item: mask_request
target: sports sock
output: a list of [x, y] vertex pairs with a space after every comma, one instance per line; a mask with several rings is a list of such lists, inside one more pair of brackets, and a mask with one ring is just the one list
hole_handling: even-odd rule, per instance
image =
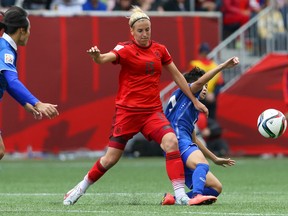
[[102, 158], [99, 158], [97, 162], [94, 165], [89, 171], [87, 175], [87, 180], [91, 182], [92, 185], [95, 182], [104, 175], [107, 170], [108, 169], [106, 169], [101, 165], [100, 160]]
[[197, 164], [192, 176], [193, 188], [193, 196], [199, 194], [203, 194], [206, 181], [206, 176], [209, 170], [209, 166], [208, 164], [200, 163], [198, 164]]
[[85, 193], [89, 186], [93, 184], [93, 182], [88, 179], [88, 173], [79, 184], [80, 187], [83, 191]]
[[176, 199], [179, 199], [186, 195], [184, 187], [184, 168], [183, 163], [181, 159], [181, 156], [179, 151], [176, 151], [172, 152], [166, 153], [166, 169], [168, 176], [172, 183], [175, 194]]
[[210, 187], [205, 187], [203, 193], [203, 195], [211, 195], [217, 197], [219, 196], [219, 194], [214, 188]]
[[[203, 194], [204, 195], [211, 195], [217, 197], [219, 196], [219, 194], [214, 188], [210, 187], [204, 187]], [[186, 193], [189, 198], [192, 198], [193, 196], [193, 190], [190, 191]]]

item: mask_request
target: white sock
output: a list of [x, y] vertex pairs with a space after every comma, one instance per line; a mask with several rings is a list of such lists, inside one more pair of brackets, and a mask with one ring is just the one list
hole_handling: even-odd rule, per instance
[[183, 198], [181, 197], [187, 196], [185, 192], [184, 188], [180, 188], [176, 190], [175, 191], [175, 197], [177, 200]]
[[81, 182], [79, 184], [80, 188], [81, 188], [85, 194], [86, 190], [90, 187], [89, 186], [93, 184], [90, 180], [89, 182], [88, 175], [85, 175], [85, 176]]

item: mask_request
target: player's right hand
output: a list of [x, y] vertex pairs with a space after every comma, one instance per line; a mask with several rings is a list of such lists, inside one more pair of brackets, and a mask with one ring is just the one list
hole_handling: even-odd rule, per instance
[[195, 105], [194, 103], [195, 108], [199, 111], [204, 113], [206, 116], [207, 118], [209, 114], [209, 111], [207, 107], [202, 103], [198, 100], [197, 101]]
[[94, 59], [98, 58], [100, 55], [100, 51], [97, 46], [94, 46], [92, 47], [88, 50], [87, 51], [88, 54]]

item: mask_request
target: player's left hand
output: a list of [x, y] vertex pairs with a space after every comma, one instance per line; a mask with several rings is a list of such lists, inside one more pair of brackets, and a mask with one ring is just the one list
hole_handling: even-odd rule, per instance
[[221, 158], [217, 157], [215, 161], [214, 159], [214, 163], [218, 165], [220, 165], [224, 167], [228, 166], [232, 166], [235, 165], [236, 162], [234, 162], [236, 161], [229, 158]]
[[41, 120], [42, 118], [43, 117], [41, 112], [39, 112], [35, 107], [34, 108], [31, 104], [27, 103], [24, 105], [24, 109], [28, 112], [32, 114], [33, 114], [34, 118], [37, 120]]
[[59, 115], [59, 113], [57, 109], [56, 110], [57, 105], [48, 103], [37, 102], [35, 105], [35, 109], [39, 112], [45, 115], [46, 117], [50, 119], [54, 118]]

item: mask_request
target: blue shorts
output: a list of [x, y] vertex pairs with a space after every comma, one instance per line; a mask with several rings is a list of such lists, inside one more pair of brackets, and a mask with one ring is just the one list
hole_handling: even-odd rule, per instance
[[183, 132], [177, 134], [178, 142], [178, 144], [182, 160], [185, 165], [188, 158], [191, 153], [197, 150], [199, 150], [198, 146], [194, 143], [193, 143], [191, 135], [184, 131], [181, 131]]

